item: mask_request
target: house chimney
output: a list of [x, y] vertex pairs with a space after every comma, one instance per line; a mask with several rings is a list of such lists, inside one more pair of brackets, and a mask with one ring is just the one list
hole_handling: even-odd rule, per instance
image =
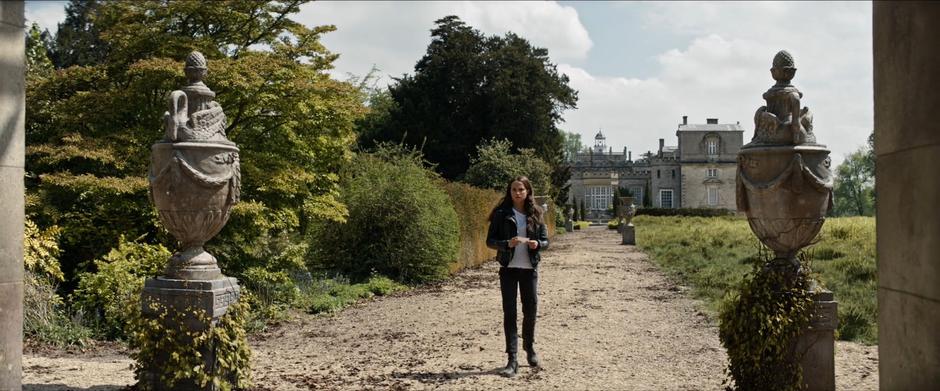
[[632, 163], [632, 151], [628, 151], [628, 161], [631, 161]]
[[664, 146], [664, 140], [665, 139], [661, 138], [659, 140], [659, 150], [660, 154], [662, 153]]
[[718, 118], [707, 118], [706, 121], [707, 124], [718, 124]]
[[623, 150], [623, 157], [626, 158], [627, 152], [627, 147], [625, 146]]
[[683, 119], [683, 123], [681, 124], [686, 125], [687, 125], [687, 120], [688, 116], [684, 116], [682, 117]]

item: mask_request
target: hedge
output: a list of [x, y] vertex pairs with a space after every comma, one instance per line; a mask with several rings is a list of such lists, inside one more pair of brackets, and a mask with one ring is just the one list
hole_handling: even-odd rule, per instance
[[649, 216], [676, 216], [699, 217], [707, 217], [730, 216], [735, 215], [734, 211], [726, 209], [696, 208], [638, 208], [636, 212], [636, 216], [646, 215]]
[[493, 208], [502, 199], [502, 194], [496, 191], [478, 188], [464, 183], [454, 182], [446, 182], [444, 188], [451, 199], [458, 216], [458, 222], [460, 229], [460, 239], [459, 254], [456, 262], [450, 264], [450, 272], [453, 273], [466, 268], [477, 266], [495, 257], [495, 251], [486, 247], [486, 236], [489, 222], [488, 217]]

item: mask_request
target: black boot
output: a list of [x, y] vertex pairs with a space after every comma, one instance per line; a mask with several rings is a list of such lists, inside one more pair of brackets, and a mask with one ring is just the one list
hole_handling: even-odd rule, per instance
[[516, 353], [508, 353], [508, 361], [506, 367], [499, 371], [499, 374], [505, 377], [509, 377], [510, 378], [515, 377], [518, 372], [518, 364], [517, 360]]
[[536, 353], [533, 348], [531, 348], [526, 350], [527, 354], [527, 360], [531, 368], [532, 367], [539, 367], [540, 365], [540, 361]]

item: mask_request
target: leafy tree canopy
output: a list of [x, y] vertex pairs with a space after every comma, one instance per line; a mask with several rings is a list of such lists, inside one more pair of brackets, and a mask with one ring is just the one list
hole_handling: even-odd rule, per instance
[[366, 145], [379, 141], [403, 142], [421, 148], [427, 159], [437, 164], [442, 175], [447, 178], [458, 178], [468, 170], [474, 147], [485, 140], [495, 138], [508, 140], [515, 149], [532, 148], [536, 155], [549, 162], [557, 172], [555, 187], [559, 188], [568, 179], [563, 168], [563, 138], [556, 125], [562, 120], [562, 111], [576, 107], [577, 92], [569, 87], [567, 76], [558, 72], [544, 48], [533, 47], [528, 41], [511, 32], [503, 36], [486, 36], [453, 15], [437, 20], [426, 54], [416, 63], [413, 75], [404, 75], [388, 88], [393, 104], [386, 105], [387, 119], [362, 130], [362, 142]]
[[551, 190], [551, 168], [548, 163], [536, 156], [533, 149], [522, 149], [516, 154], [512, 154], [512, 144], [507, 140], [492, 139], [484, 142], [477, 147], [477, 155], [471, 159], [471, 165], [464, 178], [465, 182], [478, 187], [493, 189], [504, 193], [509, 180], [518, 176], [524, 176], [528, 177], [533, 187], [533, 191], [535, 196], [549, 195]]
[[[364, 113], [361, 94], [352, 84], [331, 80], [326, 72], [335, 58], [320, 42], [321, 35], [335, 28], [331, 26], [308, 28], [290, 19], [304, 1], [99, 1], [87, 4], [72, 0], [66, 24], [82, 31], [82, 39], [65, 40], [66, 28], [55, 41], [54, 53], [87, 54], [100, 49], [94, 57], [58, 63], [75, 65], [40, 77], [30, 77], [27, 86], [27, 149], [28, 191], [39, 200], [29, 212], [39, 226], [62, 226], [62, 263], [67, 278], [116, 245], [121, 235], [171, 241], [158, 227], [148, 199], [146, 175], [151, 145], [162, 136], [161, 124], [168, 92], [186, 85], [182, 61], [191, 50], [200, 50], [210, 62], [206, 85], [213, 89], [228, 118], [227, 134], [240, 148], [244, 195], [226, 229], [212, 243], [216, 256], [233, 271], [274, 262], [283, 267], [303, 267], [303, 256], [290, 232], [301, 231], [309, 217], [343, 220], [346, 212], [337, 189], [339, 167], [350, 158], [354, 123]], [[88, 42], [101, 42], [89, 50]]]
[[837, 216], [851, 216], [856, 215], [869, 216], [874, 215], [875, 209], [874, 175], [875, 171], [875, 162], [873, 150], [873, 137], [869, 137], [869, 146], [863, 147], [848, 155], [844, 161], [836, 169], [836, 175], [833, 192], [834, 200], [833, 214]]
[[586, 147], [583, 143], [580, 134], [573, 132], [567, 132], [562, 129], [561, 133], [563, 140], [564, 155], [567, 162], [573, 162], [576, 158], [578, 153], [581, 153]]

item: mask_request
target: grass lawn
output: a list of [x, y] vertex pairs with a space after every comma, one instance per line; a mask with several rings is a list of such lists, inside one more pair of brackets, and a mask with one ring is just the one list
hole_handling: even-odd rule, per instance
[[[760, 259], [760, 244], [742, 217], [665, 217], [639, 216], [634, 219], [638, 247], [648, 254], [665, 272], [685, 285], [691, 286], [694, 296], [704, 301], [711, 315], [715, 316], [720, 303], [729, 289], [733, 289]], [[816, 244], [805, 249], [814, 277], [825, 287], [833, 291], [839, 306], [839, 319], [838, 338], [869, 344], [877, 344], [877, 281], [875, 235], [875, 219], [871, 217], [827, 218]]]

